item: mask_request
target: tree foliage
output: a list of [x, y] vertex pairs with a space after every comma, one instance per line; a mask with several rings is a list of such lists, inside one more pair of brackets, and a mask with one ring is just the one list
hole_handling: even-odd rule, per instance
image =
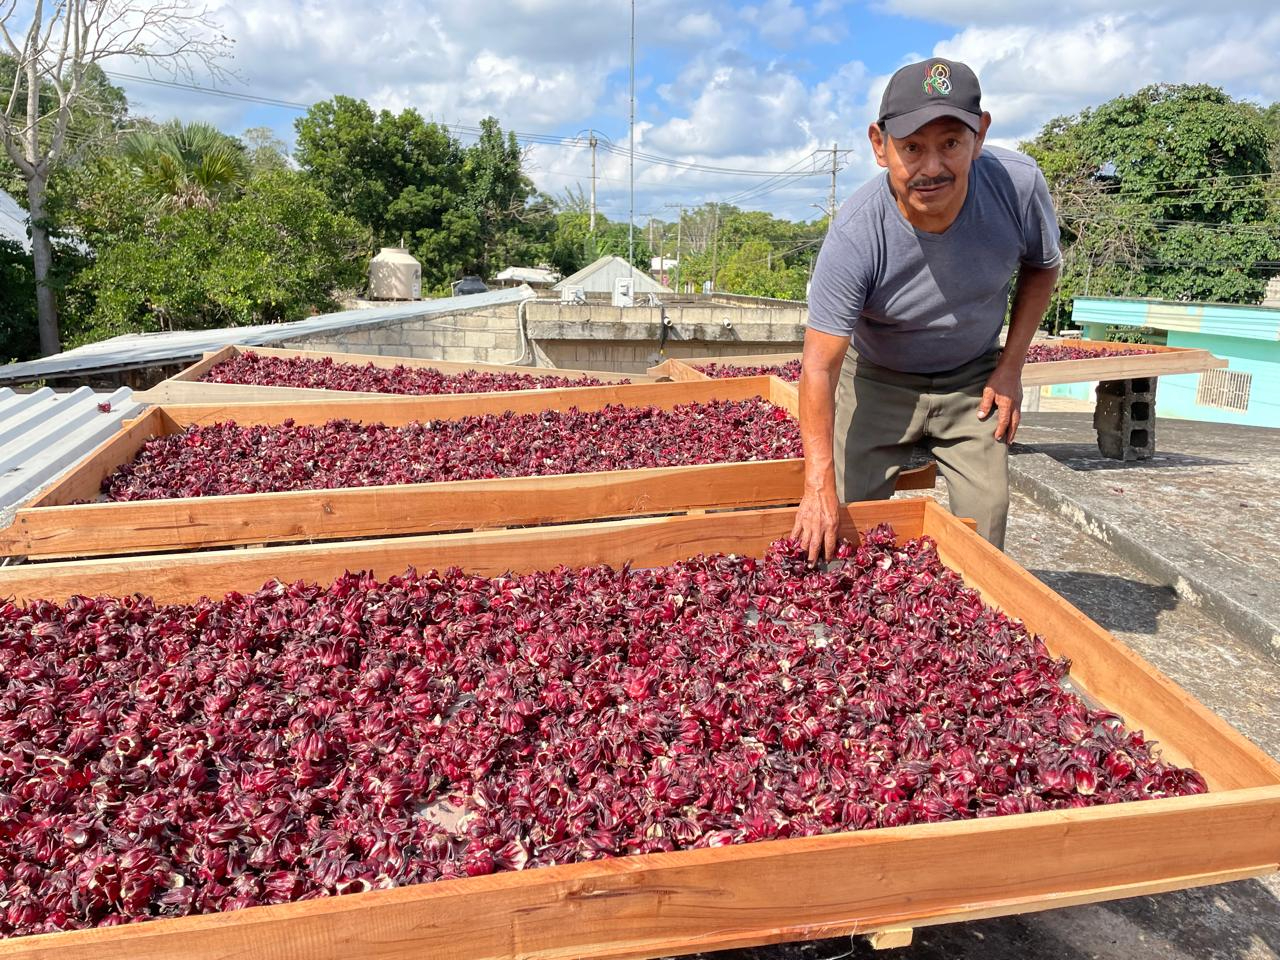
[[171, 210], [197, 206], [210, 208], [238, 193], [249, 177], [251, 166], [243, 144], [206, 123], [173, 121], [137, 130], [123, 137], [120, 150], [122, 160], [128, 164], [144, 190], [152, 194], [157, 202]]
[[1269, 194], [1275, 139], [1261, 110], [1210, 86], [1159, 84], [1049, 123], [1024, 148], [1039, 161], [1054, 195], [1063, 232], [1064, 268], [1051, 318], [1068, 313], [1071, 297], [1086, 294], [1255, 303], [1280, 260], [1280, 216]]
[[489, 276], [510, 264], [531, 265], [551, 258], [556, 225], [552, 201], [537, 193], [522, 168], [523, 154], [512, 132], [504, 133], [495, 118], [483, 119], [477, 143], [465, 146], [442, 125], [426, 121], [414, 110], [375, 112], [365, 101], [339, 96], [315, 105], [296, 123], [297, 139], [295, 158], [308, 177], [343, 211], [368, 226], [378, 245], [406, 245], [422, 264], [425, 288], [440, 290], [465, 273]]
[[132, 238], [119, 237], [99, 252], [96, 261], [78, 276], [73, 293], [86, 308], [70, 332], [73, 341], [84, 342], [124, 332], [239, 325], [300, 319], [314, 308], [332, 307], [334, 288], [351, 288], [361, 283], [369, 240], [367, 231], [352, 219], [333, 210], [326, 196], [295, 173], [277, 170], [250, 181], [241, 196], [214, 206], [194, 205], [169, 210], [153, 220], [146, 218], [142, 234]]
[[0, 236], [0, 364], [18, 360], [29, 359], [37, 355], [39, 343], [36, 323], [35, 300], [35, 284], [30, 255], [16, 242]]

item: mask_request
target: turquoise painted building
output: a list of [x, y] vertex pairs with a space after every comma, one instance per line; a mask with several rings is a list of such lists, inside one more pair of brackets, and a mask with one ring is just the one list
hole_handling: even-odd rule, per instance
[[[1120, 298], [1087, 297], [1074, 299], [1073, 319], [1086, 339], [1105, 340], [1110, 328], [1145, 328], [1164, 332], [1168, 346], [1204, 349], [1230, 362], [1227, 369], [1160, 377], [1157, 396], [1158, 416], [1280, 428], [1280, 307], [1185, 302]], [[1050, 395], [1092, 399], [1092, 384], [1054, 385]]]

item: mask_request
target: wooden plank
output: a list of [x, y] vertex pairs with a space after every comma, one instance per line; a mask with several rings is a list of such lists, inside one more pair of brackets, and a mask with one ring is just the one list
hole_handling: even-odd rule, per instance
[[[410, 566], [442, 569], [459, 562], [475, 572], [489, 574], [546, 569], [559, 563], [660, 565], [700, 553], [764, 550], [772, 541], [791, 533], [795, 509], [769, 508], [702, 515], [636, 519], [504, 531], [435, 535], [242, 550], [232, 554], [214, 551], [196, 553], [19, 565], [0, 569], [0, 597], [64, 599], [75, 594], [126, 595], [141, 590], [161, 601], [191, 601], [203, 595], [219, 596], [231, 590], [254, 591], [275, 577], [328, 582], [350, 569], [372, 570], [379, 578], [399, 574]], [[921, 533], [924, 514], [923, 500], [917, 499], [853, 504], [845, 508], [843, 532], [846, 536], [880, 522], [890, 522], [905, 537]]]
[[218, 914], [0, 941], [0, 958], [40, 960], [132, 960], [180, 956], [187, 960], [246, 958], [333, 960], [367, 957], [383, 960], [483, 960], [487, 958], [640, 958], [881, 930], [999, 912], [1025, 912], [1068, 899], [1083, 902], [1274, 869], [1280, 858], [1280, 787], [1202, 796], [908, 827], [624, 858], [473, 878]]
[[[605, 518], [798, 503], [804, 485], [802, 459], [703, 465], [565, 475], [109, 503], [95, 503], [18, 510], [12, 526], [0, 530], [0, 555], [45, 559], [98, 556], [293, 541], [314, 541], [557, 523]], [[897, 490], [932, 489], [936, 481], [935, 464], [900, 473]]]
[[[1023, 369], [1022, 382], [1024, 387], [1101, 380], [1112, 380], [1199, 372], [1228, 366], [1228, 361], [1214, 356], [1206, 350], [1154, 345], [1141, 345], [1152, 353], [1143, 355], [1102, 357], [1026, 364]], [[769, 363], [781, 363], [800, 358], [799, 352], [755, 356], [711, 357], [672, 359], [648, 371], [651, 375], [669, 377], [677, 382], [707, 378], [696, 366], [713, 363], [729, 366], [751, 366]], [[1064, 340], [1053, 344], [1078, 348], [1102, 354], [1128, 346], [1120, 343], [1082, 340]]]
[[200, 382], [201, 378], [215, 365], [238, 355], [255, 353], [266, 356], [320, 360], [325, 359], [362, 366], [368, 364], [388, 370], [397, 366], [434, 369], [447, 374], [467, 372], [512, 373], [531, 375], [552, 375], [572, 378], [590, 376], [607, 383], [622, 382], [652, 382], [652, 377], [616, 372], [536, 367], [520, 365], [454, 362], [419, 358], [233, 345], [223, 348], [146, 391], [134, 394], [135, 399], [147, 403], [256, 402], [285, 399], [349, 399], [355, 397], [387, 397], [385, 393]]
[[676, 381], [713, 379], [696, 367], [713, 363], [721, 366], [736, 367], [745, 366], [782, 365], [791, 361], [800, 359], [801, 353], [797, 351], [770, 354], [722, 356], [706, 356], [690, 358], [672, 358], [646, 371], [653, 376], [666, 376]]
[[910, 946], [912, 942], [914, 930], [910, 927], [901, 927], [897, 928], [889, 928], [871, 933], [868, 938], [870, 946], [874, 949], [879, 950], [892, 949]]
[[646, 373], [650, 376], [658, 378], [664, 377], [676, 382], [697, 381], [711, 380], [712, 378], [679, 360], [669, 359], [659, 364], [647, 369]]
[[652, 405], [665, 409], [691, 402], [707, 402], [718, 399], [737, 400], [769, 395], [770, 389], [766, 376], [725, 380], [681, 383], [651, 383], [424, 397], [382, 396], [376, 399], [346, 399], [251, 403], [209, 403], [163, 406], [167, 414], [180, 426], [232, 420], [242, 425], [279, 423], [288, 418], [299, 424], [319, 424], [337, 418], [402, 425], [414, 420], [447, 419], [470, 415], [513, 413], [534, 413], [549, 410], [597, 410], [611, 404]]
[[[1103, 357], [1075, 360], [1053, 361], [1026, 364], [1023, 369], [1022, 380], [1024, 387], [1101, 380], [1118, 380], [1199, 372], [1228, 366], [1228, 362], [1204, 350], [1184, 348], [1158, 347], [1153, 345], [1142, 347], [1155, 352], [1143, 355]], [[1063, 345], [1075, 346], [1099, 352], [1116, 349], [1124, 344], [1089, 341], [1065, 341]]]
[[159, 408], [152, 408], [123, 426], [121, 430], [100, 444], [85, 458], [65, 473], [61, 479], [28, 504], [29, 508], [41, 508], [54, 505], [73, 503], [78, 500], [94, 500], [100, 495], [102, 481], [121, 464], [133, 459], [148, 439], [167, 433], [172, 425]]
[[[197, 381], [210, 369], [219, 363], [233, 358], [242, 352], [238, 345], [231, 344], [214, 351], [206, 351], [203, 355], [201, 360], [189, 366], [173, 376], [162, 382], [158, 386], [177, 381]], [[142, 396], [151, 391], [146, 391], [141, 394], [135, 393], [135, 398]]]
[[1071, 659], [1071, 678], [1101, 703], [1119, 713], [1129, 727], [1144, 730], [1148, 740], [1157, 740], [1166, 756], [1174, 762], [1200, 770], [1213, 790], [1245, 788], [1280, 782], [1280, 764], [1270, 758], [1141, 657], [996, 548], [963, 530], [951, 515], [930, 500], [925, 504], [924, 531], [935, 539], [943, 562], [964, 574], [966, 583], [978, 590], [988, 603], [1020, 618], [1031, 631], [1041, 635], [1053, 654]]
[[[38, 558], [89, 556], [299, 540], [327, 540], [556, 523], [568, 521], [798, 502], [803, 488], [803, 461], [793, 459], [750, 463], [702, 465], [532, 477], [79, 505], [18, 511], [12, 526], [0, 532], [0, 553]], [[925, 476], [903, 477], [909, 483], [924, 483]]]

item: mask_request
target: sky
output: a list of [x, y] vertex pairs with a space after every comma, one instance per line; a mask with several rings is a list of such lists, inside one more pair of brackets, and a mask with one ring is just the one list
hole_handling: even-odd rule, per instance
[[[636, 0], [635, 151], [635, 222], [675, 219], [675, 207], [719, 200], [797, 220], [815, 220], [828, 199], [832, 145], [838, 145], [838, 201], [877, 173], [865, 134], [889, 75], [901, 65], [936, 55], [966, 61], [977, 71], [993, 121], [990, 141], [1014, 148], [1049, 121], [1155, 82], [1205, 82], [1263, 104], [1280, 100], [1280, 5], [1273, 0], [1147, 0], [1078, 0], [1071, 4], [1030, 0], [973, 0], [961, 5], [939, 0], [765, 0], [748, 4], [700, 0]], [[629, 46], [631, 4], [624, 0], [473, 0], [465, 4], [423, 0], [353, 3], [342, 0], [214, 0], [211, 15], [234, 44], [233, 79], [214, 82], [197, 67], [191, 80], [242, 95], [304, 105], [342, 93], [394, 111], [412, 107], [431, 120], [470, 129], [487, 114], [528, 139], [527, 171], [539, 188], [554, 196], [590, 187], [589, 130], [614, 147], [598, 150], [598, 205], [611, 220], [626, 221], [632, 208], [628, 185]], [[266, 125], [290, 145], [299, 108], [211, 96], [201, 92], [120, 79], [135, 114], [207, 120], [231, 134]], [[116, 75], [146, 76], [146, 66], [119, 61], [105, 64]]]

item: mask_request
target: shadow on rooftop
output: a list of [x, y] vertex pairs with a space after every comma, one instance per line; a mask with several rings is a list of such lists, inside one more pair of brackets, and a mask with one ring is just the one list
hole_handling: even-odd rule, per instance
[[1254, 957], [1280, 955], [1280, 903], [1267, 887], [1255, 879], [1194, 889], [1020, 915], [918, 928], [912, 946], [887, 952], [873, 950], [864, 937], [829, 939], [690, 955], [681, 960], [931, 960], [1193, 960], [1249, 960]]
[[1153, 585], [1115, 575], [1081, 571], [1033, 569], [1031, 573], [1108, 631], [1154, 634], [1159, 630], [1159, 614], [1176, 608], [1180, 600], [1172, 587]]
[[1034, 453], [1043, 453], [1070, 469], [1083, 472], [1140, 469], [1158, 469], [1238, 465], [1244, 461], [1228, 460], [1159, 450], [1159, 437], [1157, 436], [1157, 451], [1154, 457], [1145, 460], [1123, 461], [1103, 457], [1094, 443], [1040, 442], [1029, 444], [1015, 444], [1010, 450], [1011, 455]]

